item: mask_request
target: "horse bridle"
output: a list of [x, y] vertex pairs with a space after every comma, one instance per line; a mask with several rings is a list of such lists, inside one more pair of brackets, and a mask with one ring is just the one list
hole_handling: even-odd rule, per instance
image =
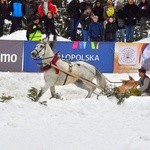
[[[46, 44], [44, 44], [44, 46], [38, 51], [35, 47], [34, 51], [38, 52], [37, 53], [38, 56], [39, 54], [44, 48], [44, 52], [43, 56], [45, 54], [46, 46]], [[51, 58], [52, 58], [56, 55], [53, 56], [44, 58], [36, 58], [36, 60], [43, 60]]]
[[38, 52], [37, 53], [38, 56], [40, 52], [44, 49], [44, 53], [45, 55], [46, 45], [45, 43], [43, 47], [42, 45], [42, 48], [38, 51], [35, 47], [34, 51]]

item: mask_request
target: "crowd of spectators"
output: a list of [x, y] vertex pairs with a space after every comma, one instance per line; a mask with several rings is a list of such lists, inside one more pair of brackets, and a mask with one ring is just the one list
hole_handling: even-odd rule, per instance
[[[111, 0], [108, 0], [106, 4], [105, 5], [99, 0], [97, 0], [93, 5], [91, 0], [84, 0], [80, 3], [79, 0], [72, 0], [69, 4], [67, 9], [71, 19], [70, 24], [71, 22], [71, 32], [70, 37], [71, 35], [71, 40], [76, 40], [76, 36], [78, 24], [76, 23], [81, 23], [82, 36], [82, 40], [85, 41], [89, 40], [102, 41], [117, 41], [121, 36], [120, 40], [123, 42], [132, 42], [134, 39], [133, 35], [134, 35], [136, 25], [140, 23], [140, 38], [143, 38], [143, 32], [146, 25], [146, 21], [150, 18], [150, 5], [148, 1], [146, 0], [140, 0], [138, 5], [134, 3], [134, 0], [130, 0], [125, 4], [118, 0], [115, 5]], [[93, 18], [95, 18], [94, 15], [99, 20], [95, 22]], [[90, 27], [93, 26], [93, 28]]]
[[26, 26], [27, 33], [26, 36], [28, 40], [37, 41], [41, 40], [42, 38], [42, 34], [45, 33], [47, 37], [51, 34], [55, 35], [54, 36], [53, 39], [56, 40], [57, 34], [55, 29], [54, 18], [56, 16], [57, 12], [57, 6], [52, 4], [52, 0], [42, 0], [39, 2], [38, 2], [34, 0], [0, 0], [0, 36], [3, 36], [4, 33], [3, 32], [4, 20], [6, 19], [10, 21], [11, 21], [11, 25], [10, 32], [11, 33], [20, 29], [22, 29], [22, 25], [25, 24]]
[[[92, 0], [84, 0], [81, 2], [78, 0], [71, 0], [67, 6], [66, 10], [70, 18], [70, 33], [70, 40], [74, 41], [78, 40], [77, 35], [77, 31], [80, 23], [81, 27], [81, 41], [118, 41], [120, 36], [120, 41], [125, 42], [131, 42], [135, 39], [133, 37], [137, 23], [140, 24], [140, 38], [143, 38], [143, 32], [146, 26], [146, 22], [150, 17], [150, 5], [148, 0], [140, 0], [138, 5], [134, 3], [134, 0], [130, 0], [125, 4], [118, 0], [115, 4], [110, 0], [108, 0], [106, 4], [103, 4], [101, 0], [96, 0], [93, 5]], [[3, 36], [3, 32], [4, 20], [6, 19], [11, 21], [11, 26], [10, 33], [11, 33], [22, 28], [22, 21], [27, 27], [27, 33], [26, 35], [28, 40], [36, 41], [41, 40], [43, 32], [48, 38], [52, 33], [53, 37], [53, 41], [57, 39], [57, 34], [55, 24], [55, 18], [58, 14], [57, 6], [52, 3], [52, 0], [41, 0], [38, 2], [34, 0], [0, 0], [0, 36]]]

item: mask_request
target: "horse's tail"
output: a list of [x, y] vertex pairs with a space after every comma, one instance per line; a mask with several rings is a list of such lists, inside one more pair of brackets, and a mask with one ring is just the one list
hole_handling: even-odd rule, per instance
[[106, 78], [101, 72], [96, 69], [96, 79], [99, 86], [103, 89], [105, 89], [106, 85]]

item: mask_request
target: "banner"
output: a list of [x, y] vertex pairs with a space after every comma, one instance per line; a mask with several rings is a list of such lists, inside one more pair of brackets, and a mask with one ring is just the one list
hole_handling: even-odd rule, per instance
[[100, 42], [80, 42], [77, 41], [73, 42], [56, 42], [54, 46], [54, 51], [57, 52], [59, 51], [60, 52], [60, 56], [63, 60], [68, 61], [84, 61], [89, 63], [93, 65], [99, 70], [104, 73], [111, 73], [113, 72], [114, 62], [114, 43], [110, 42]]
[[38, 66], [37, 65], [38, 63], [42, 63], [42, 61], [40, 60], [35, 60], [31, 58], [31, 52], [34, 48], [35, 50], [35, 47], [37, 43], [38, 42], [26, 41], [24, 43], [24, 56], [23, 71], [26, 72], [39, 72], [40, 70]]
[[22, 70], [22, 63], [23, 47], [23, 41], [12, 41], [4, 40], [0, 40], [0, 71], [4, 71], [8, 72], [6, 71], [15, 72], [21, 72]]
[[115, 46], [114, 64], [114, 72], [119, 73], [132, 73], [137, 72], [138, 69], [144, 66], [146, 70], [150, 69], [150, 65], [148, 57], [149, 59], [150, 57], [150, 45], [146, 43], [116, 43]]

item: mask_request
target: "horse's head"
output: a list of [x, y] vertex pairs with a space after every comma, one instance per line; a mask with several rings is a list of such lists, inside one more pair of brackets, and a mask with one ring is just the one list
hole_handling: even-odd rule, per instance
[[53, 45], [53, 41], [52, 43], [50, 43], [45, 39], [44, 38], [41, 42], [36, 45], [35, 49], [31, 52], [31, 56], [33, 59], [40, 58], [44, 58], [53, 56], [54, 54], [52, 50]]

